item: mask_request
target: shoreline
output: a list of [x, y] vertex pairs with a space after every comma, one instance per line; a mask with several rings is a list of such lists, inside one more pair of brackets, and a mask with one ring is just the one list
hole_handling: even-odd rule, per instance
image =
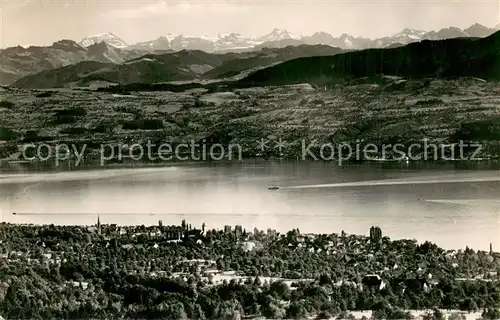
[[[190, 214], [185, 214], [181, 213], [177, 214], [133, 213], [118, 213], [114, 214], [108, 213], [74, 213], [77, 215], [91, 217], [95, 219], [100, 219], [107, 216], [134, 215], [156, 216], [160, 219], [154, 223], [132, 224], [112, 223], [104, 222], [100, 223], [101, 226], [109, 228], [119, 228], [127, 230], [132, 230], [138, 228], [154, 229], [158, 227], [158, 221], [164, 221], [160, 218], [166, 215], [178, 217], [180, 219], [189, 219]], [[64, 229], [75, 229], [88, 230], [93, 228], [97, 225], [95, 223], [79, 224], [43, 223], [21, 222], [17, 223], [12, 221], [0, 221], [0, 227], [8, 228], [25, 227], [37, 229], [42, 229], [46, 227], [54, 227]], [[432, 243], [444, 250], [456, 252], [467, 248], [472, 249], [478, 252], [484, 252], [500, 256], [500, 252], [492, 250], [493, 248], [490, 243], [490, 250], [475, 248], [467, 245], [462, 248], [451, 248], [438, 245], [427, 239], [405, 238], [396, 238], [384, 236], [389, 241], [401, 241], [421, 245], [427, 242]], [[370, 238], [370, 235], [364, 234], [344, 232], [344, 229], [339, 232], [324, 233], [318, 232], [304, 232], [304, 236], [319, 237], [338, 236], [342, 234], [348, 237], [350, 236], [358, 238]], [[38, 215], [35, 213], [17, 213], [11, 212], [10, 215], [20, 217], [18, 216]], [[290, 230], [286, 231], [268, 228], [274, 233], [284, 235]], [[64, 213], [54, 213], [48, 214], [40, 213], [40, 215], [52, 216], [67, 215]], [[226, 226], [217, 227], [210, 229], [223, 233]], [[254, 226], [254, 230], [259, 228]], [[171, 225], [166, 227], [173, 227]], [[236, 226], [230, 226], [234, 228]]]
[[56, 163], [56, 161], [16, 161], [0, 160], [0, 173], [2, 173], [6, 167], [11, 167], [28, 170], [49, 169], [56, 172], [87, 171], [115, 169], [161, 168], [186, 166], [203, 166], [243, 164], [295, 164], [303, 163], [307, 164], [330, 165], [337, 167], [347, 166], [351, 167], [367, 165], [382, 166], [417, 167], [436, 166], [444, 166], [451, 165], [461, 167], [473, 167], [482, 166], [491, 167], [494, 169], [500, 169], [500, 159], [466, 160], [445, 160], [397, 161], [388, 160], [386, 161], [377, 160], [347, 161], [339, 165], [336, 160], [330, 161], [326, 160], [275, 158], [268, 159], [260, 157], [254, 157], [240, 160], [195, 160], [161, 161], [138, 161], [125, 159], [120, 162], [110, 162], [101, 164], [97, 158], [92, 162], [87, 161], [82, 164], [75, 165], [75, 162], [63, 161]]

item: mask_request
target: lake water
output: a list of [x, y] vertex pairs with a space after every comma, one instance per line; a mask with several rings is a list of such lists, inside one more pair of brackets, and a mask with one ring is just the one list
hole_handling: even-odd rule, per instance
[[[302, 232], [338, 233], [343, 230], [348, 233], [367, 234], [372, 225], [381, 226], [383, 234], [393, 238], [414, 238], [420, 241], [430, 240], [443, 247], [459, 249], [467, 246], [488, 251], [490, 242], [496, 252], [500, 246], [500, 172], [497, 167], [476, 168], [462, 168], [456, 164], [416, 165], [374, 163], [339, 167], [334, 164], [311, 162], [263, 162], [217, 163], [198, 165], [175, 165], [170, 167], [114, 169], [49, 173], [0, 173], [0, 207], [3, 221], [19, 223], [94, 224], [99, 213], [101, 223], [136, 224], [157, 224], [160, 219], [165, 224], [178, 224], [184, 218], [194, 226], [200, 227], [204, 221], [209, 228], [221, 228], [225, 225], [241, 224], [246, 230], [274, 228], [282, 232], [297, 227]], [[282, 186], [280, 190], [267, 190], [272, 185]]]

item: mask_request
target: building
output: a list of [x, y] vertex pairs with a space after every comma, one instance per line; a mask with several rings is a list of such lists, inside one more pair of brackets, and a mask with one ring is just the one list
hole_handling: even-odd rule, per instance
[[99, 215], [98, 215], [96, 227], [97, 228], [97, 232], [100, 236], [101, 234], [101, 226], [100, 219]]
[[224, 229], [224, 233], [231, 233], [232, 227], [229, 225], [225, 225]]
[[192, 239], [196, 240], [200, 239], [202, 234], [202, 230], [198, 229], [193, 229], [186, 231], [184, 234], [184, 239]]
[[382, 238], [382, 232], [380, 228], [378, 227], [372, 226], [370, 229], [370, 240], [373, 242], [379, 242]]
[[267, 231], [267, 236], [270, 237], [276, 237], [277, 232], [275, 232], [277, 231], [271, 228], [268, 228]]
[[202, 229], [192, 228], [192, 224], [187, 224], [185, 220], [182, 220], [181, 226], [171, 226], [163, 227], [162, 233], [167, 240], [176, 242], [191, 239], [196, 241], [203, 237], [204, 230], [204, 224]]
[[365, 286], [370, 287], [374, 287], [378, 288], [381, 286], [382, 282], [382, 280], [379, 275], [373, 274], [368, 274], [370, 275], [365, 275], [362, 280], [362, 284]]
[[242, 237], [243, 233], [243, 229], [241, 225], [236, 225], [235, 228], [234, 233], [235, 231], [235, 235], [237, 239]]
[[179, 240], [182, 238], [183, 232], [182, 228], [180, 227], [169, 227], [164, 233], [165, 238], [168, 240]]

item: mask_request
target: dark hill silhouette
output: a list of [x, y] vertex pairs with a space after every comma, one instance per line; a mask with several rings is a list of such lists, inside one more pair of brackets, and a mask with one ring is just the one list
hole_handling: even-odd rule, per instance
[[486, 38], [459, 38], [433, 41], [427, 40], [396, 48], [382, 49], [370, 49], [345, 53], [329, 56], [299, 58], [257, 71], [239, 81], [237, 86], [264, 85], [279, 85], [299, 83], [303, 82], [322, 83], [384, 74], [401, 76], [410, 78], [431, 77], [456, 77], [469, 76], [482, 78], [486, 80], [500, 80], [500, 31]]
[[226, 90], [256, 86], [281, 85], [308, 83], [319, 85], [342, 82], [349, 82], [354, 79], [365, 78], [376, 79], [383, 75], [394, 75], [409, 78], [434, 78], [475, 77], [487, 80], [500, 80], [500, 31], [486, 38], [462, 38], [432, 41], [426, 40], [400, 47], [384, 49], [368, 49], [361, 51], [355, 51], [326, 56], [303, 57], [291, 60], [253, 72], [243, 79], [236, 81], [221, 81], [204, 85], [197, 83], [189, 83], [181, 85], [154, 85], [146, 83], [135, 83], [103, 90], [116, 91], [126, 90], [130, 91], [141, 90], [163, 90], [180, 91], [197, 87], [202, 87], [212, 90]]
[[209, 79], [220, 79], [234, 76], [244, 71], [249, 69], [268, 66], [272, 64], [302, 57], [307, 57], [329, 55], [336, 54], [342, 52], [342, 49], [325, 45], [301, 45], [297, 46], [289, 46], [282, 48], [264, 48], [251, 55], [250, 54], [242, 55], [240, 59], [231, 59], [226, 61], [220, 65], [209, 71], [204, 74], [202, 78]]
[[81, 77], [90, 74], [95, 71], [114, 66], [114, 63], [107, 63], [96, 61], [82, 61], [82, 62], [57, 69], [51, 70], [46, 70], [36, 74], [26, 76], [15, 82], [12, 86], [21, 88], [25, 87], [36, 88], [52, 88], [57, 87], [57, 84], [62, 83], [66, 84], [79, 81]]

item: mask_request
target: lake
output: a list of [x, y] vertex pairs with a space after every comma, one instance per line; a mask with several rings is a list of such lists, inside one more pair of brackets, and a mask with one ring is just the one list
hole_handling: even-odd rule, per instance
[[[248, 230], [273, 228], [283, 232], [298, 227], [302, 233], [341, 233], [369, 234], [369, 228], [374, 225], [381, 227], [384, 235], [394, 238], [413, 238], [421, 241], [430, 240], [445, 248], [462, 249], [466, 246], [487, 251], [491, 242], [496, 252], [500, 246], [500, 173], [496, 165], [461, 165], [456, 163], [434, 164], [374, 163], [338, 166], [332, 163], [314, 162], [291, 162], [247, 161], [240, 163], [173, 164], [169, 167], [121, 168], [51, 172], [5, 172], [0, 175], [0, 207], [3, 221], [18, 223], [94, 224], [99, 213], [101, 223], [138, 224], [177, 224], [183, 219], [199, 228], [204, 221], [208, 228], [222, 228], [226, 225], [240, 224]], [[268, 190], [269, 186], [280, 185], [280, 190]]]

